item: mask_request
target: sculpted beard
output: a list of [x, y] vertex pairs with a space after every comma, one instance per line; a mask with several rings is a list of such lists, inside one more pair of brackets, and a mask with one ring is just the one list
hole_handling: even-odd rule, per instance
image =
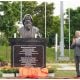
[[32, 25], [30, 24], [26, 24], [25, 27], [28, 31], [32, 28]]
[[25, 29], [29, 31], [32, 27], [32, 23], [30, 21], [26, 21], [24, 27], [27, 28]]

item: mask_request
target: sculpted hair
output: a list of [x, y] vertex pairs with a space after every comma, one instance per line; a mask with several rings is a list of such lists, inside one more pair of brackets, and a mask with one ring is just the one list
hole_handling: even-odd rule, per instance
[[33, 21], [32, 16], [30, 14], [26, 14], [23, 18], [22, 22], [24, 26], [25, 19], [26, 20], [31, 20], [31, 23]]

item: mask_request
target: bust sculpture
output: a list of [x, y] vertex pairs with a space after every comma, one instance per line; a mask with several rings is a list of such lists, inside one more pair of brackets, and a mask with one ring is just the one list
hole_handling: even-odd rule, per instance
[[23, 19], [22, 24], [23, 22], [23, 28], [22, 26], [19, 30], [20, 36], [20, 38], [34, 38], [41, 37], [40, 32], [39, 34], [39, 29], [37, 27], [33, 26], [32, 22], [33, 20], [32, 21], [32, 16], [30, 14], [26, 14]]

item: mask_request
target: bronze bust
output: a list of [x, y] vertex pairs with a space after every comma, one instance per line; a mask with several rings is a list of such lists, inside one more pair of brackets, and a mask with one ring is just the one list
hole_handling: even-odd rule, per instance
[[30, 14], [26, 14], [24, 17], [22, 22], [24, 26], [20, 28], [19, 32], [20, 34], [20, 38], [34, 38], [41, 37], [41, 33], [40, 35], [39, 30], [37, 27], [33, 26], [32, 22], [33, 20], [32, 21], [32, 16]]

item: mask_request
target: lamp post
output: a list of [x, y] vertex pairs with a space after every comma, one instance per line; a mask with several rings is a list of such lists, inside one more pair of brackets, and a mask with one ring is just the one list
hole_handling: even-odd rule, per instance
[[70, 43], [71, 45], [70, 40], [70, 8], [68, 9], [69, 21], [69, 59], [70, 57]]
[[[64, 61], [69, 61], [69, 57], [66, 57], [64, 54], [64, 19], [63, 6], [63, 1], [61, 1], [60, 4], [60, 22], [61, 20], [60, 25], [61, 23], [60, 28], [60, 55], [59, 60], [63, 61], [66, 60]], [[70, 28], [70, 27], [69, 26], [69, 28]], [[70, 37], [70, 34], [69, 35]]]
[[[0, 16], [4, 16], [4, 11], [0, 11]], [[0, 2], [0, 5], [2, 5], [4, 4]], [[1, 36], [2, 34], [2, 32], [0, 32]]]
[[56, 32], [55, 37], [55, 62], [57, 62], [57, 59], [58, 55], [57, 57], [58, 47], [58, 34]]
[[[0, 11], [0, 16], [4, 16], [4, 11]], [[2, 32], [0, 32], [1, 37], [2, 36]]]
[[46, 0], [45, 2], [45, 39], [46, 37]]
[[[4, 16], [4, 11], [0, 11], [0, 16]], [[2, 39], [2, 32], [0, 30], [0, 36]], [[2, 5], [4, 4], [0, 2], [0, 5]], [[7, 57], [7, 54], [6, 55]]]
[[61, 1], [60, 4], [60, 22], [61, 20], [60, 25], [60, 38], [61, 36], [60, 41], [60, 50], [61, 54], [60, 52], [60, 57], [64, 57], [64, 19], [63, 6], [63, 1]]
[[[15, 23], [17, 24], [15, 25], [19, 26], [20, 29], [23, 25], [22, 24], [22, 1], [20, 1], [20, 21]], [[15, 32], [14, 34], [14, 38], [18, 37], [17, 36]], [[18, 31], [17, 29], [17, 33], [20, 33]]]
[[[3, 16], [4, 15], [4, 11], [0, 11], [0, 16]], [[2, 32], [0, 32], [0, 35], [2, 39]]]
[[22, 24], [22, 1], [20, 1], [20, 24]]

